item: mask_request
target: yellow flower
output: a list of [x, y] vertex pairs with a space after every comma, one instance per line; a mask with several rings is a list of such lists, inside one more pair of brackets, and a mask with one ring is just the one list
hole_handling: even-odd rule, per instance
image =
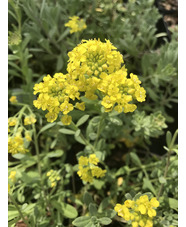
[[73, 110], [73, 105], [69, 103], [67, 102], [69, 101], [66, 101], [60, 105], [60, 109], [63, 113], [65, 115], [69, 113], [69, 112]]
[[82, 156], [81, 155], [78, 161], [79, 163], [79, 171], [77, 173], [82, 180], [89, 183], [93, 182], [94, 177], [101, 178], [105, 175], [106, 171], [107, 170], [103, 170], [99, 167], [97, 165], [99, 161], [95, 154], [93, 154], [89, 156], [89, 158]]
[[[105, 72], [110, 74], [111, 73], [121, 68], [121, 63], [123, 63], [123, 59], [122, 56], [110, 42], [109, 40], [106, 40], [106, 43], [104, 43], [99, 40], [93, 39], [95, 40], [84, 40], [76, 47], [70, 52], [68, 54], [69, 58], [69, 62], [67, 68], [67, 70], [72, 77], [75, 78], [79, 78], [80, 75], [88, 75], [88, 77], [94, 76], [95, 77], [99, 78], [101, 74], [101, 73]], [[90, 81], [88, 84], [90, 85]]]
[[88, 165], [89, 159], [87, 157], [81, 156], [79, 159], [79, 165], [84, 166], [84, 165]]
[[15, 182], [16, 178], [16, 171], [11, 171], [9, 176], [9, 180], [10, 178], [12, 182]]
[[[109, 112], [114, 109], [120, 113], [122, 112], [126, 113], [135, 111], [137, 107], [134, 103], [136, 101], [141, 102], [145, 101], [146, 93], [145, 89], [140, 86], [141, 82], [138, 77], [132, 73], [127, 78], [127, 70], [123, 64], [124, 62], [121, 54], [115, 46], [114, 47], [108, 39], [103, 42], [95, 39], [93, 40], [84, 40], [71, 51], [68, 54], [69, 58], [67, 66], [67, 70], [68, 74], [57, 73], [52, 77], [49, 75], [43, 78], [43, 82], [34, 85], [34, 94], [40, 93], [33, 103], [35, 107], [44, 111], [48, 109], [48, 113], [45, 116], [50, 123], [56, 120], [60, 112], [65, 116], [75, 108], [85, 111], [85, 103], [76, 102], [83, 96], [91, 100], [100, 100], [101, 105], [104, 107], [105, 112]], [[78, 17], [74, 17], [73, 21], [77, 21]]]
[[48, 177], [50, 186], [51, 187], [53, 188], [54, 187], [57, 185], [57, 181], [59, 181], [61, 179], [58, 172], [52, 169], [51, 170], [47, 172], [46, 176]]
[[122, 210], [122, 205], [120, 204], [116, 204], [116, 207], [115, 205], [114, 209], [118, 214], [118, 216], [124, 217], [123, 208]]
[[17, 102], [17, 97], [15, 96], [11, 96], [9, 100], [12, 104], [16, 104], [18, 101]]
[[24, 125], [30, 125], [35, 123], [36, 121], [35, 115], [33, 113], [32, 115], [26, 116], [24, 119]]
[[158, 200], [154, 197], [150, 200], [150, 204], [154, 207], [158, 207], [159, 205], [159, 201], [156, 201]]
[[29, 150], [25, 148], [24, 143], [24, 141], [20, 133], [17, 134], [13, 136], [9, 136], [8, 139], [8, 153], [16, 154], [19, 153], [23, 153], [23, 154], [29, 151]]
[[69, 22], [65, 24], [65, 26], [70, 28], [70, 33], [73, 33], [81, 31], [87, 28], [86, 24], [84, 20], [79, 18], [78, 16], [74, 16], [69, 18], [71, 19], [68, 21]]
[[11, 126], [15, 126], [17, 122], [17, 118], [15, 117], [12, 117], [8, 118], [8, 125]]
[[61, 119], [61, 122], [65, 125], [70, 125], [72, 121], [72, 117], [68, 115], [63, 115]]
[[31, 136], [31, 132], [29, 131], [25, 131], [25, 138], [27, 141], [31, 141], [32, 140]]
[[132, 222], [132, 227], [138, 227], [138, 225], [139, 227], [138, 222]]
[[80, 103], [77, 102], [75, 106], [77, 108], [82, 111], [86, 110], [85, 109], [85, 103], [84, 102]]
[[95, 154], [92, 154], [90, 155], [88, 161], [89, 159], [89, 163], [96, 165], [98, 164], [99, 160], [96, 156]]
[[126, 200], [124, 203], [124, 205], [118, 204], [117, 203], [114, 209], [118, 214], [118, 216], [124, 217], [123, 218], [127, 221], [131, 221], [132, 226], [135, 227], [139, 227], [137, 226], [144, 227], [152, 227], [153, 225], [152, 217], [156, 216], [156, 212], [154, 208], [159, 206], [159, 203], [155, 197], [153, 198], [149, 201], [149, 199], [147, 195], [142, 195], [136, 201], [132, 200]]
[[102, 170], [100, 167], [94, 166], [96, 167], [91, 167], [91, 172], [93, 177], [96, 176], [94, 177], [100, 178], [104, 177], [106, 172], [106, 170]]
[[[44, 116], [46, 117], [48, 122], [52, 122], [56, 120], [60, 112], [61, 112], [65, 115], [66, 115], [74, 109], [74, 105], [71, 102], [71, 100], [79, 99], [80, 94], [78, 90], [77, 84], [78, 82], [74, 80], [71, 79], [69, 75], [65, 75], [61, 73], [57, 73], [52, 77], [49, 75], [43, 78], [43, 82], [39, 83], [40, 84], [35, 84], [34, 89], [34, 94], [40, 93], [37, 98], [33, 103], [35, 107], [39, 109], [41, 108], [43, 111], [48, 110], [48, 113]], [[67, 125], [70, 121], [70, 117], [66, 117], [63, 119], [68, 119]]]

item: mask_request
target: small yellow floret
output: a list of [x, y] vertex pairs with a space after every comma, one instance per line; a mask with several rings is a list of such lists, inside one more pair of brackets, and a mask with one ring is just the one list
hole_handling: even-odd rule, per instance
[[72, 117], [68, 115], [63, 115], [61, 119], [61, 122], [65, 125], [70, 125], [72, 121]]
[[79, 18], [78, 16], [74, 16], [69, 18], [71, 19], [68, 21], [69, 22], [65, 24], [65, 26], [70, 28], [70, 33], [73, 33], [81, 31], [87, 28], [86, 24], [84, 20]]
[[17, 102], [17, 97], [15, 96], [11, 96], [9, 100], [12, 104], [16, 104], [18, 101]]

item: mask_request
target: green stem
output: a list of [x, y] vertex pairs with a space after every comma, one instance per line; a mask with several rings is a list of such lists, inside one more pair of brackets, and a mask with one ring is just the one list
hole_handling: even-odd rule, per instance
[[98, 126], [96, 139], [94, 143], [94, 147], [96, 147], [98, 142], [98, 140], [102, 130], [102, 127], [101, 127], [106, 115], [106, 113], [102, 114], [102, 115]]
[[25, 224], [29, 227], [30, 226], [26, 219], [25, 218], [17, 203], [14, 198], [11, 194], [8, 194], [12, 202], [15, 206], [17, 210], [18, 211], [20, 216]]
[[37, 162], [38, 170], [40, 177], [41, 185], [42, 187], [42, 175], [40, 161], [40, 157], [39, 148], [38, 144], [36, 131], [35, 124], [32, 124], [33, 132], [34, 142], [37, 158]]

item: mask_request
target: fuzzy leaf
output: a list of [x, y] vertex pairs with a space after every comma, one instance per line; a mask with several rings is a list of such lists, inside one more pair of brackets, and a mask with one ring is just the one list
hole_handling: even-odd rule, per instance
[[86, 225], [90, 222], [90, 217], [82, 216], [83, 217], [79, 217], [75, 219], [72, 223], [74, 226], [81, 226], [79, 227], [83, 226], [82, 227]]
[[86, 122], [90, 116], [91, 115], [85, 115], [81, 117], [76, 124], [77, 128], [78, 127]]

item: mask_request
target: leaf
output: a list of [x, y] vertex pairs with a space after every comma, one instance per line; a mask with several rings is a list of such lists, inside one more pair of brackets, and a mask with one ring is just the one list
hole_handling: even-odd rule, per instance
[[61, 205], [62, 211], [64, 216], [71, 219], [76, 218], [78, 216], [78, 212], [77, 211], [72, 205], [64, 203], [61, 203]]
[[69, 135], [74, 135], [75, 133], [75, 131], [69, 129], [63, 128], [58, 130], [60, 131], [58, 132]]
[[56, 157], [61, 157], [64, 153], [64, 151], [59, 149], [52, 152], [49, 152], [47, 155], [47, 157], [51, 158]]
[[9, 61], [14, 60], [19, 60], [19, 57], [15, 55], [10, 55], [9, 53], [8, 58]]
[[150, 180], [146, 178], [143, 178], [143, 188], [145, 189], [146, 188], [150, 190], [155, 196], [156, 194], [156, 192]]
[[103, 212], [105, 208], [107, 208], [109, 204], [109, 198], [104, 198], [102, 202], [100, 204], [98, 210], [98, 212]]
[[[84, 145], [86, 145], [85, 141], [82, 139], [80, 135], [77, 134], [79, 133], [75, 134], [75, 136], [74, 136], [76, 141]], [[78, 130], [77, 129], [77, 131], [78, 131]]]
[[126, 193], [125, 196], [126, 199], [128, 200], [132, 200], [132, 197], [130, 193]]
[[54, 123], [50, 123], [46, 125], [43, 127], [42, 128], [39, 132], [38, 135], [43, 132], [50, 128], [52, 128], [55, 124], [56, 126], [56, 122], [52, 122]]
[[17, 210], [13, 205], [9, 205], [8, 208], [8, 221], [13, 219], [19, 216], [19, 214]]
[[99, 222], [104, 225], [108, 225], [113, 221], [109, 218], [105, 217], [98, 219]]
[[98, 190], [100, 190], [103, 186], [105, 183], [103, 180], [94, 179], [93, 181], [94, 187]]
[[81, 132], [81, 130], [79, 128], [75, 133], [75, 137], [79, 137]]
[[165, 178], [162, 176], [159, 177], [159, 181], [161, 184], [165, 184], [167, 182]]
[[103, 157], [103, 152], [99, 151], [96, 151], [95, 154], [97, 158], [101, 161], [102, 161]]
[[117, 117], [111, 117], [109, 118], [110, 122], [111, 122], [116, 125], [119, 126], [123, 125], [123, 123], [121, 119]]
[[57, 138], [53, 140], [50, 146], [50, 149], [53, 149], [55, 146], [57, 142]]
[[89, 205], [89, 211], [91, 216], [96, 216], [97, 214], [97, 209], [95, 204], [91, 203]]
[[93, 200], [91, 195], [87, 192], [86, 191], [83, 197], [83, 200], [86, 205], [89, 206], [90, 203], [93, 203]]
[[22, 208], [22, 211], [28, 214], [32, 212], [33, 212], [33, 210], [36, 205], [35, 203], [28, 204], [24, 203], [26, 204], [23, 204], [21, 210]]
[[91, 140], [95, 140], [97, 137], [97, 133], [91, 132], [93, 133], [89, 133], [89, 137]]
[[178, 208], [178, 200], [177, 200], [173, 198], [168, 198], [168, 200], [170, 208], [174, 209], [175, 210], [179, 209]]
[[112, 217], [113, 219], [116, 214], [116, 211], [112, 209], [109, 209], [105, 211], [105, 216], [106, 216], [112, 219]]
[[14, 158], [18, 159], [22, 159], [27, 155], [19, 153], [18, 153], [11, 156], [15, 157]]
[[59, 71], [63, 68], [64, 62], [62, 56], [60, 55], [62, 54], [58, 55], [57, 61], [56, 70]]
[[86, 122], [90, 116], [91, 115], [85, 115], [81, 117], [76, 124], [77, 128], [78, 127]]
[[72, 224], [76, 226], [81, 226], [79, 227], [87, 225], [90, 221], [90, 217], [82, 216], [83, 217], [79, 217], [75, 219], [72, 223]]
[[61, 35], [57, 41], [58, 42], [59, 42], [65, 38], [69, 33], [69, 29], [66, 29]]
[[166, 135], [166, 139], [167, 147], [169, 147], [172, 139], [172, 135], [170, 131], [167, 131]]
[[141, 162], [139, 158], [136, 153], [132, 152], [130, 153], [130, 157], [133, 163], [140, 167], [142, 166]]

